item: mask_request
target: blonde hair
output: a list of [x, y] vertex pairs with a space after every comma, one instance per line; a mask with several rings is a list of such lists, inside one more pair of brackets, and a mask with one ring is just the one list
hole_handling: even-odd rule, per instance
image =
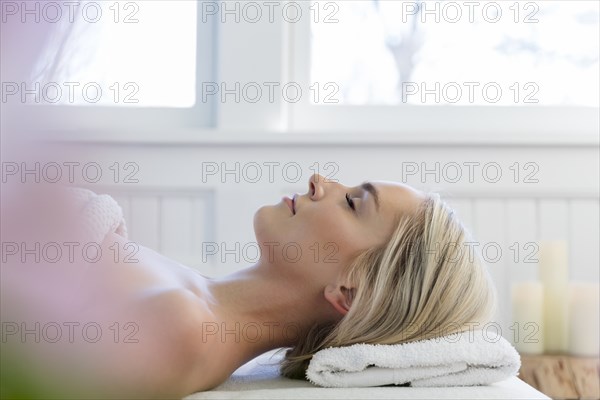
[[497, 292], [486, 266], [479, 255], [469, 247], [470, 235], [451, 208], [435, 193], [428, 193], [426, 198], [414, 214], [398, 217], [396, 229], [387, 243], [380, 247], [369, 249], [358, 256], [346, 270], [346, 279], [357, 287], [349, 312], [338, 322], [314, 326], [298, 344], [287, 351], [279, 369], [283, 376], [296, 379], [306, 379], [305, 374], [311, 358], [319, 350], [330, 347], [348, 346], [357, 343], [380, 344], [397, 344], [447, 335], [481, 327], [477, 325], [491, 321], [497, 310]]

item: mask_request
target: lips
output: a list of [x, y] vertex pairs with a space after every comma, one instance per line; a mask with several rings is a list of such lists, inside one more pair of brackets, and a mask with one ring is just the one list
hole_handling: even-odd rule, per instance
[[296, 213], [297, 202], [297, 198], [298, 194], [296, 192], [291, 198], [287, 196], [284, 196], [282, 199], [288, 206], [294, 216]]
[[294, 205], [294, 201], [288, 197], [287, 196], [283, 198], [283, 200], [288, 206], [292, 212], [294, 214], [295, 214]]

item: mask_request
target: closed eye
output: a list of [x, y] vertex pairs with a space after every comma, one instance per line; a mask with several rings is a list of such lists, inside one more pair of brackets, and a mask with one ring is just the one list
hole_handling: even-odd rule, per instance
[[347, 192], [346, 194], [346, 199], [348, 204], [353, 211], [356, 211], [355, 204], [353, 200]]

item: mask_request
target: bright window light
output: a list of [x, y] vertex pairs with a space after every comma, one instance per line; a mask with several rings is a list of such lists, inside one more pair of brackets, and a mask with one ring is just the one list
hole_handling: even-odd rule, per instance
[[330, 7], [312, 5], [311, 42], [311, 83], [323, 87], [330, 82], [336, 84], [338, 104], [359, 105], [429, 105], [582, 106], [599, 107], [599, 1], [477, 1], [473, 2], [451, 1], [332, 1]]
[[[192, 107], [195, 103], [196, 67], [196, 1], [112, 1], [80, 2], [80, 8], [73, 13], [74, 17], [72, 23], [66, 16], [58, 24], [32, 79], [46, 84], [52, 82], [64, 88], [66, 82], [73, 82], [77, 84], [74, 97], [61, 96], [57, 104], [66, 105], [157, 107]], [[96, 93], [98, 86], [102, 92], [99, 97]], [[85, 84], [87, 93], [81, 94]]]

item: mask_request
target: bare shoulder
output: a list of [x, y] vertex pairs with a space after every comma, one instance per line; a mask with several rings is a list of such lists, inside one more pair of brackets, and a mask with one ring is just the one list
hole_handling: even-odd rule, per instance
[[192, 292], [176, 295], [173, 305], [177, 308], [176, 314], [179, 321], [179, 336], [182, 344], [187, 350], [187, 355], [184, 362], [186, 371], [182, 375], [182, 380], [181, 384], [188, 394], [195, 392], [209, 390], [223, 382], [235, 369], [226, 354], [228, 350], [224, 346], [219, 339], [221, 337], [214, 332], [219, 330], [219, 320], [211, 311], [207, 305]]
[[[173, 389], [175, 393], [185, 395], [198, 391], [210, 389], [220, 382], [222, 374], [219, 368], [215, 368], [214, 358], [215, 352], [214, 344], [202, 338], [206, 326], [214, 324], [214, 316], [203, 300], [189, 290], [177, 288], [163, 290], [148, 296], [143, 302], [144, 314], [152, 317], [151, 329], [158, 337], [156, 343], [159, 348], [158, 352], [164, 355], [163, 360], [163, 366], [169, 365], [169, 369], [163, 368], [158, 371], [165, 387]], [[152, 351], [157, 352], [156, 346]]]
[[161, 331], [170, 333], [169, 335], [179, 343], [186, 344], [185, 353], [190, 356], [198, 355], [202, 355], [205, 349], [197, 339], [201, 332], [203, 326], [212, 322], [214, 317], [206, 305], [204, 301], [191, 291], [180, 287], [168, 288], [158, 290], [150, 289], [144, 294], [143, 307], [147, 313], [154, 315], [158, 324], [162, 327]]

